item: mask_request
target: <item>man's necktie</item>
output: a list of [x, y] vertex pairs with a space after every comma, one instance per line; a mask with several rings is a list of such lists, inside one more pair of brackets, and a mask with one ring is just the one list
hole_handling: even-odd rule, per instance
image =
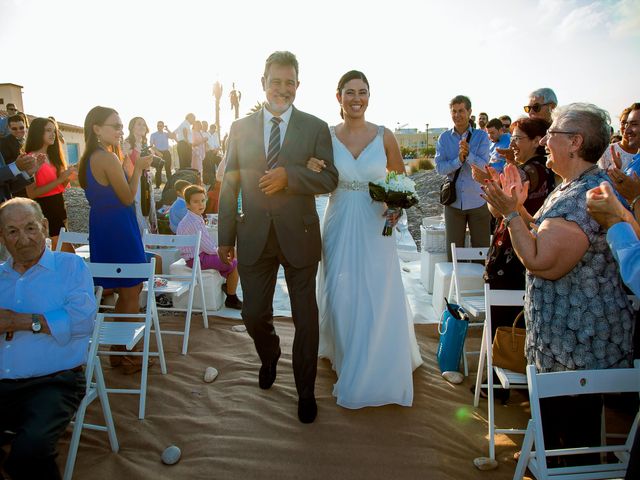
[[267, 165], [269, 170], [275, 168], [278, 162], [278, 157], [280, 149], [280, 132], [279, 123], [283, 120], [278, 117], [272, 117], [271, 121], [272, 125], [269, 139], [269, 143], [267, 157]]

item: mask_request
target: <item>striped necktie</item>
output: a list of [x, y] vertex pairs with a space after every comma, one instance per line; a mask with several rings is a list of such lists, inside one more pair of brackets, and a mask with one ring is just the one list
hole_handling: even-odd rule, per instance
[[278, 157], [280, 149], [280, 130], [279, 125], [282, 119], [278, 117], [272, 117], [271, 121], [272, 125], [269, 140], [268, 150], [267, 157], [267, 165], [269, 170], [275, 168], [278, 162]]

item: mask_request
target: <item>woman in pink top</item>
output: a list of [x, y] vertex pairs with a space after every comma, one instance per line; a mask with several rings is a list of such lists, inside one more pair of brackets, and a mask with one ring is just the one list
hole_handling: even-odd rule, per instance
[[[25, 146], [25, 151], [34, 154], [46, 155], [46, 159], [35, 175], [35, 182], [26, 187], [27, 195], [38, 202], [49, 225], [49, 236], [52, 241], [52, 250], [56, 248], [60, 229], [67, 226], [67, 215], [63, 195], [64, 190], [68, 187], [69, 183], [77, 178], [77, 172], [74, 166], [67, 168], [63, 150], [57, 126], [53, 121], [47, 118], [36, 118], [31, 122]], [[69, 244], [64, 244], [61, 250], [73, 253], [75, 249]]]

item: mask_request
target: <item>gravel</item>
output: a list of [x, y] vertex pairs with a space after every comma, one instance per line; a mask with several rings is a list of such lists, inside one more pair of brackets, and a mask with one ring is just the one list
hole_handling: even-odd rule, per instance
[[[420, 249], [420, 225], [423, 217], [438, 216], [443, 213], [443, 208], [439, 201], [439, 192], [440, 186], [444, 180], [443, 176], [438, 175], [435, 170], [423, 170], [413, 174], [410, 178], [415, 181], [417, 192], [420, 198], [420, 203], [407, 211], [407, 218], [409, 226], [409, 231]], [[80, 187], [70, 187], [64, 193], [68, 217], [68, 226], [70, 231], [83, 232], [88, 232], [89, 206], [83, 191]]]

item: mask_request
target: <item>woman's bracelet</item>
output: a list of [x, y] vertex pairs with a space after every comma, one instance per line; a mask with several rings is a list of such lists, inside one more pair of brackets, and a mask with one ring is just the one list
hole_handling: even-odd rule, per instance
[[632, 200], [630, 204], [630, 209], [632, 213], [636, 204], [640, 199], [640, 195], [638, 195]]

